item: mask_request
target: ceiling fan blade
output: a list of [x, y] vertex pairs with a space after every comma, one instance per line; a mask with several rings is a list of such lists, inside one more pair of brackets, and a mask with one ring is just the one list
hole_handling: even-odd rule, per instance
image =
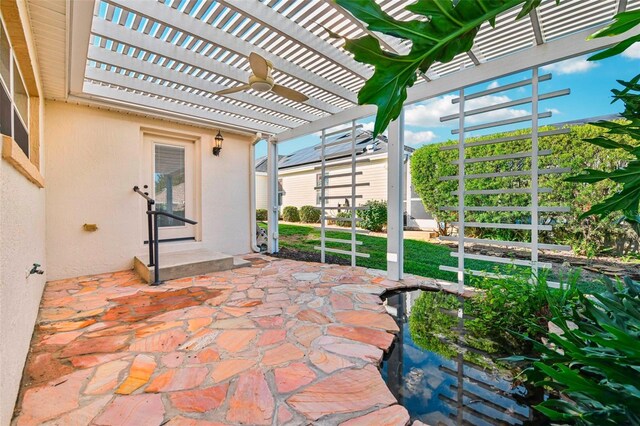
[[250, 66], [254, 75], [259, 78], [264, 79], [268, 78], [269, 70], [269, 64], [265, 58], [256, 53], [252, 52], [249, 56]]
[[309, 98], [305, 95], [295, 90], [279, 85], [275, 84], [272, 88], [272, 92], [276, 93], [278, 95], [297, 102], [306, 102]]
[[252, 87], [248, 85], [242, 85], [244, 86], [240, 86], [222, 90], [214, 93], [217, 95], [225, 95], [250, 89]]

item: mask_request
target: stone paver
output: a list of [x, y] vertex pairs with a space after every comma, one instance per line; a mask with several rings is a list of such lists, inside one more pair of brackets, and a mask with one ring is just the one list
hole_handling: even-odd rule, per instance
[[13, 425], [74, 425], [197, 426], [253, 424], [257, 425], [346, 424], [408, 425], [409, 416], [388, 390], [376, 367], [398, 328], [385, 312], [379, 295], [388, 289], [417, 288], [442, 289], [436, 281], [409, 276], [401, 282], [388, 281], [378, 270], [284, 260], [250, 254], [251, 267], [166, 282], [158, 287], [148, 287], [131, 270], [47, 283]]

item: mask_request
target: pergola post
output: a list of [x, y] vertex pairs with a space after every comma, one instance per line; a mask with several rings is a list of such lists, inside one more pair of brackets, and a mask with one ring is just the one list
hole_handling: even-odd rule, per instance
[[403, 278], [403, 218], [404, 208], [403, 204], [404, 198], [404, 113], [403, 111], [397, 120], [391, 122], [388, 128], [387, 203], [387, 277], [392, 280], [398, 280]]
[[[267, 232], [267, 249], [269, 253], [277, 253], [279, 249], [278, 246], [278, 218], [279, 214], [278, 195], [278, 160], [277, 139], [273, 136], [268, 139], [267, 146], [267, 194], [268, 216], [267, 221], [268, 225]], [[255, 212], [250, 213], [255, 215]]]

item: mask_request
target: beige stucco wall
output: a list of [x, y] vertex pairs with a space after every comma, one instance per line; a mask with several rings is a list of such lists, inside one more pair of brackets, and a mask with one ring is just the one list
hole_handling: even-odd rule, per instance
[[[132, 268], [134, 255], [145, 252], [146, 227], [144, 220], [145, 201], [131, 190], [134, 185], [150, 184], [151, 176], [145, 176], [144, 165], [143, 131], [148, 128], [161, 133], [168, 132], [198, 138], [195, 146], [196, 188], [200, 180], [200, 189], [196, 191], [196, 198], [201, 200], [194, 219], [199, 222], [196, 235], [199, 242], [161, 243], [161, 251], [204, 247], [229, 254], [242, 254], [250, 251], [249, 228], [249, 159], [250, 137], [223, 132], [225, 140], [220, 157], [211, 155], [211, 142], [215, 134], [213, 131], [88, 107], [49, 101], [45, 105], [47, 142], [46, 153], [48, 174], [47, 211], [47, 228], [46, 237], [49, 280]], [[83, 223], [97, 224], [99, 231], [91, 233], [83, 231]]]
[[26, 276], [33, 263], [39, 263], [47, 271], [45, 255], [45, 191], [38, 188], [3, 159], [0, 163], [0, 330], [1, 341], [0, 348], [0, 425], [8, 425], [11, 418], [37, 314], [45, 279], [43, 275]]
[[[0, 425], [5, 426], [10, 424], [29, 347], [45, 281], [45, 275], [27, 275], [33, 264], [38, 262], [47, 271], [45, 251], [45, 189], [40, 189], [15, 169], [5, 159], [0, 159]], [[38, 65], [35, 60], [33, 44], [24, 3], [18, 2], [22, 24], [26, 28], [25, 35], [27, 45], [36, 77], [36, 82], [42, 93], [38, 74]], [[41, 174], [45, 175], [42, 163], [44, 138], [42, 126], [39, 133], [40, 143]], [[42, 102], [39, 111], [42, 124], [44, 107]]]

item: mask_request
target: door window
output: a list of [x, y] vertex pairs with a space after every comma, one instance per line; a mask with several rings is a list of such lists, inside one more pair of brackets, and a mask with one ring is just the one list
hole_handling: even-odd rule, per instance
[[[185, 160], [185, 148], [180, 146], [155, 144], [155, 170], [154, 174], [156, 209], [162, 211], [181, 217], [185, 218], [186, 201]], [[163, 216], [158, 216], [158, 225], [161, 227], [183, 227], [187, 225], [184, 222], [171, 218]]]

